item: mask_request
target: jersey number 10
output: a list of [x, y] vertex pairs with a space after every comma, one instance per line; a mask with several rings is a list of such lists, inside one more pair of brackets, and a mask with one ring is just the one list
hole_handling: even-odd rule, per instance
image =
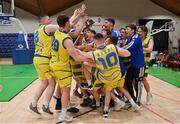
[[[98, 58], [98, 61], [101, 62], [102, 66], [103, 64], [104, 69], [108, 69], [108, 67], [111, 67], [117, 64], [118, 63], [118, 59], [116, 53], [112, 52], [108, 54], [107, 55], [105, 59], [103, 58]], [[112, 59], [111, 60], [111, 58], [112, 58]]]

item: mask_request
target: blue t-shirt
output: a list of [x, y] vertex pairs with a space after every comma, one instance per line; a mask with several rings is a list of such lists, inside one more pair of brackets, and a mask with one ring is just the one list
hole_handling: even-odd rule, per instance
[[143, 52], [142, 41], [141, 37], [138, 35], [137, 34], [133, 35], [134, 36], [128, 38], [128, 40], [126, 44], [123, 48], [128, 50], [129, 52], [130, 50], [131, 56], [131, 62], [130, 62], [132, 67], [136, 68], [140, 68], [145, 66], [146, 64], [144, 60], [144, 56]]

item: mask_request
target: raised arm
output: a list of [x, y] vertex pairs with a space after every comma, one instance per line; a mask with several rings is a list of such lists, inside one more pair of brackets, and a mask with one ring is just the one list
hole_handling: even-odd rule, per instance
[[77, 24], [78, 20], [79, 22], [80, 17], [84, 15], [85, 13], [86, 8], [85, 4], [82, 4], [81, 8], [75, 10], [73, 15], [70, 19], [70, 25], [72, 26], [76, 24]]
[[83, 21], [80, 26], [77, 27], [75, 32], [70, 32], [69, 35], [73, 38], [77, 38], [78, 36], [81, 32], [85, 24], [88, 19], [87, 15], [86, 17], [85, 15], [83, 18]]
[[49, 34], [48, 35], [53, 32], [54, 32], [59, 29], [59, 26], [58, 25], [50, 24], [48, 25], [46, 25], [45, 28], [45, 33]]
[[118, 53], [119, 56], [122, 57], [129, 57], [131, 54], [128, 50], [121, 48], [120, 47], [116, 46]]

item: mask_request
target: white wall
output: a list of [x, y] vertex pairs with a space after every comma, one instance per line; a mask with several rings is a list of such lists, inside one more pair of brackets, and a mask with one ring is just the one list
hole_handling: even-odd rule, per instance
[[[132, 23], [137, 24], [135, 23], [140, 19], [167, 19], [171, 19], [177, 23], [175, 24], [176, 28], [174, 34], [175, 35], [174, 39], [170, 37], [174, 42], [173, 41], [173, 46], [177, 46], [177, 42], [180, 37], [180, 17], [175, 15], [172, 13], [157, 5], [153, 3], [148, 0], [86, 0], [81, 3], [69, 8], [66, 10], [53, 16], [52, 17], [54, 21], [55, 22], [56, 22], [56, 18], [59, 14], [63, 13], [68, 15], [72, 15], [73, 11], [83, 3], [87, 4], [87, 14], [93, 18], [95, 21], [99, 16], [101, 19], [101, 23], [97, 23], [96, 22], [97, 26], [94, 27], [100, 27], [99, 25], [102, 23], [105, 17], [112, 17], [116, 19], [115, 29], [119, 29], [130, 23]], [[28, 33], [29, 32], [34, 32], [34, 31], [38, 26], [38, 24], [37, 17], [23, 10], [16, 7], [16, 17], [20, 19], [24, 26]], [[0, 26], [0, 33], [3, 32], [17, 32], [19, 31], [16, 26], [14, 26], [4, 27]]]
[[74, 6], [64, 11], [53, 16], [54, 18], [58, 16], [58, 14], [59, 14], [63, 13], [68, 15], [72, 15], [73, 11], [83, 3], [85, 3], [87, 6], [87, 14], [93, 18], [97, 19], [97, 17], [101, 17], [103, 19], [102, 20], [106, 17], [114, 17], [116, 20], [115, 28], [118, 29], [119, 29], [130, 23], [132, 23], [136, 24], [139, 19], [173, 19], [171, 20], [175, 21], [175, 26], [176, 28], [174, 33], [174, 37], [169, 40], [173, 40], [172, 46], [177, 46], [178, 44], [178, 39], [180, 39], [180, 17], [153, 3], [148, 0], [86, 0], [81, 3]]

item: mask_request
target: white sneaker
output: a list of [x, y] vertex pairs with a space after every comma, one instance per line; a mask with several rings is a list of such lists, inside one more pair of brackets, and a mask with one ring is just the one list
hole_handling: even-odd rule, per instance
[[136, 103], [133, 107], [132, 105], [132, 111], [137, 112], [140, 110], [140, 105], [139, 107]]
[[66, 114], [67, 115], [62, 115], [64, 114], [60, 113], [59, 118], [58, 118], [60, 122], [72, 122], [73, 118], [73, 117], [70, 116]]
[[151, 105], [153, 100], [152, 94], [150, 92], [148, 95], [147, 93], [146, 100], [146, 105]]
[[125, 102], [121, 101], [121, 103], [117, 103], [115, 102], [114, 110], [117, 111], [124, 107], [125, 106]]

